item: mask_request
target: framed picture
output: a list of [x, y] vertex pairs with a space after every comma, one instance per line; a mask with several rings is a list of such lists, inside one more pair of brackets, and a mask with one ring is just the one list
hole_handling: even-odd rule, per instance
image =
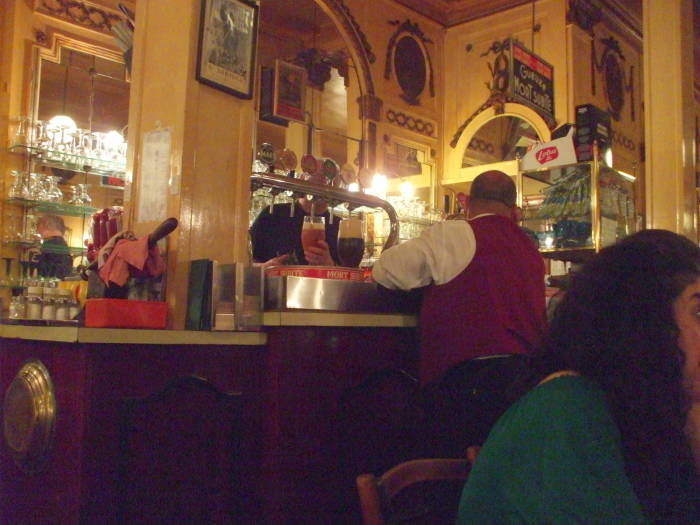
[[305, 122], [305, 109], [304, 102], [306, 86], [306, 69], [287, 62], [277, 59], [275, 63], [274, 88], [274, 103], [273, 116], [284, 119]]
[[274, 68], [261, 67], [260, 95], [259, 114], [259, 119], [273, 123], [284, 127], [288, 127], [288, 121], [279, 117], [275, 117], [273, 113], [274, 109]]
[[203, 83], [245, 99], [252, 98], [255, 64], [258, 7], [254, 2], [246, 0], [202, 0], [199, 42], [196, 79]]

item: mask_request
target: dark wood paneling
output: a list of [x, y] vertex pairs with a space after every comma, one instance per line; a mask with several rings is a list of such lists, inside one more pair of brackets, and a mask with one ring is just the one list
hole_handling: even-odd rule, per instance
[[145, 398], [123, 401], [120, 411], [120, 439], [119, 472], [117, 488], [118, 523], [161, 524], [183, 523], [208, 525], [237, 523], [241, 514], [240, 479], [240, 394], [224, 394], [202, 378], [188, 377], [173, 381], [163, 390]]
[[[10, 339], [0, 340], [0, 386], [2, 393], [26, 359], [38, 358], [48, 367], [54, 381], [58, 414], [54, 446], [45, 470], [31, 477], [15, 467], [4, 446], [0, 451], [0, 523], [61, 525], [118, 523], [120, 496], [131, 497], [131, 489], [163, 491], [176, 477], [200, 478], [197, 486], [208, 484], [210, 495], [204, 504], [216, 509], [213, 523], [276, 524], [301, 524], [356, 523], [357, 501], [352, 485], [355, 473], [369, 465], [356, 459], [363, 454], [377, 455], [377, 443], [357, 443], [375, 423], [371, 418], [353, 423], [352, 395], [374, 373], [384, 369], [403, 370], [415, 376], [417, 365], [417, 345], [415, 329], [283, 327], [270, 330], [267, 346], [170, 346], [160, 345], [47, 343]], [[149, 415], [141, 415], [126, 448], [135, 451], [125, 475], [136, 480], [137, 465], [147, 470], [148, 476], [132, 487], [120, 485], [120, 408], [127, 399], [143, 399], [165, 390], [172, 381], [193, 376], [205, 379], [219, 392], [240, 392], [240, 407], [196, 391], [184, 391]], [[237, 485], [233, 493], [212, 488], [220, 486], [221, 478], [201, 482], [201, 466], [230, 447], [238, 450]], [[199, 432], [211, 432], [211, 447], [202, 447], [195, 435], [172, 435], [170, 405], [181, 408], [176, 419], [202, 418]], [[146, 461], [148, 449], [136, 447], [144, 435], [151, 436], [153, 447], [164, 435], [173, 438]], [[166, 496], [175, 498], [176, 503], [161, 502], [161, 518], [187, 498], [176, 490]], [[380, 402], [377, 417], [391, 413], [394, 401], [401, 408], [404, 397], [389, 397], [388, 403]], [[229, 430], [235, 419], [241, 438], [231, 443]], [[375, 402], [387, 392], [381, 387], [368, 394]], [[135, 521], [128, 508], [125, 523]], [[234, 461], [228, 455], [223, 470]], [[211, 418], [216, 414], [224, 414], [219, 422]], [[238, 501], [240, 508], [226, 510]]]

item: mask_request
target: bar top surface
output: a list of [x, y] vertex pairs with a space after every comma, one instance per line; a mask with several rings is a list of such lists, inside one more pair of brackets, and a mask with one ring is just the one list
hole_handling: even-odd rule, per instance
[[11, 324], [0, 324], [0, 337], [42, 341], [106, 344], [144, 344], [263, 346], [267, 343], [266, 328], [291, 326], [330, 327], [411, 328], [416, 326], [417, 322], [416, 316], [403, 314], [380, 314], [304, 311], [269, 311], [264, 313], [262, 331], [256, 332], [234, 331], [206, 331], [160, 330], [104, 328], [92, 328], [73, 326], [35, 326]]

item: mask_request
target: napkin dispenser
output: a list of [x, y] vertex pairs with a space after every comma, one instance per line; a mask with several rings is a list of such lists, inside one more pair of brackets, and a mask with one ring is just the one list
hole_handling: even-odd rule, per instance
[[261, 329], [263, 314], [263, 289], [264, 281], [261, 267], [240, 263], [223, 264], [212, 260], [211, 299], [211, 329], [215, 331], [257, 331]]

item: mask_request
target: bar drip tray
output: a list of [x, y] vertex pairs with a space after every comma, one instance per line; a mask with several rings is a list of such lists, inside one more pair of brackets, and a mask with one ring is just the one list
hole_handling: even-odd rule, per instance
[[349, 312], [415, 313], [416, 307], [411, 295], [387, 290], [372, 282], [296, 276], [290, 275], [266, 275], [265, 280], [265, 310], [294, 310], [298, 309]]

